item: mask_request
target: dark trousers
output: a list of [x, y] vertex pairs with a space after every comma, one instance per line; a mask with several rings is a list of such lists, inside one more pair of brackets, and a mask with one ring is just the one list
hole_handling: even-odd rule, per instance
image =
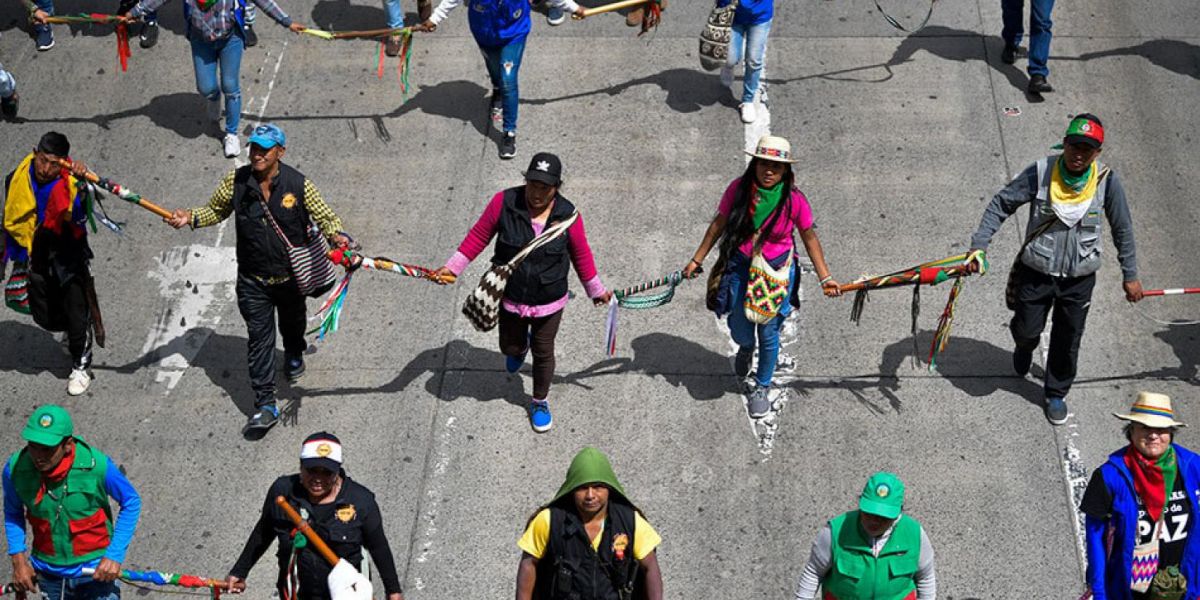
[[1016, 347], [1031, 352], [1037, 348], [1048, 315], [1054, 311], [1044, 385], [1046, 396], [1064, 397], [1068, 394], [1076, 375], [1080, 342], [1083, 335], [1095, 281], [1095, 275], [1073, 278], [1063, 278], [1046, 275], [1020, 265], [1017, 277], [1016, 307], [1010, 328]]
[[520, 356], [529, 350], [533, 360], [533, 398], [543, 400], [547, 398], [555, 367], [555, 340], [563, 314], [562, 310], [545, 317], [531, 318], [523, 318], [501, 307], [499, 319], [499, 350], [506, 356]]
[[[1054, 5], [1054, 0], [1029, 0], [1030, 7], [1029, 32], [1029, 42], [1027, 71], [1030, 76], [1037, 75], [1048, 76], [1049, 72], [1047, 65], [1052, 37], [1052, 24], [1051, 15]], [[1025, 32], [1023, 24], [1025, 0], [1001, 0], [1003, 27], [1001, 36], [1005, 44], [1012, 47], [1018, 46]]]
[[285, 356], [289, 358], [301, 357], [307, 346], [304, 336], [306, 321], [306, 310], [305, 297], [299, 293], [293, 281], [271, 285], [266, 284], [251, 276], [239, 273], [236, 286], [238, 308], [247, 326], [248, 342], [247, 358], [251, 385], [256, 397], [255, 404], [257, 408], [275, 402], [275, 375], [276, 311], [278, 311], [278, 327], [283, 340]]
[[75, 368], [87, 369], [92, 364], [92, 341], [91, 318], [85, 280], [86, 274], [72, 275], [64, 285], [52, 272], [38, 273], [30, 270], [28, 292], [31, 315], [38, 325], [50, 332], [66, 332], [69, 351]]

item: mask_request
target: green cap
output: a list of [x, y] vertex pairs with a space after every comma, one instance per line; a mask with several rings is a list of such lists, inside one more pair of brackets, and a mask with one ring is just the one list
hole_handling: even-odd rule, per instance
[[46, 446], [55, 446], [61, 443], [64, 439], [73, 435], [73, 424], [69, 413], [63, 408], [57, 405], [49, 404], [37, 408], [30, 417], [22, 433], [22, 437], [27, 441]]
[[619, 482], [607, 457], [598, 449], [591, 447], [585, 447], [576, 454], [568, 470], [566, 478], [552, 501], [556, 501], [580, 487], [587, 484], [603, 483], [621, 496], [626, 497], [624, 490]]
[[859, 509], [864, 512], [890, 519], [895, 519], [901, 514], [904, 498], [905, 487], [902, 481], [894, 474], [886, 472], [878, 472], [870, 477], [860, 496]]

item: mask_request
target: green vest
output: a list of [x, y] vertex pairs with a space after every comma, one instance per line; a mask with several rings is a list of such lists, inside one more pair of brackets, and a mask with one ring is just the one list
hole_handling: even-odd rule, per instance
[[877, 559], [872, 553], [870, 544], [861, 531], [857, 509], [843, 514], [830, 521], [832, 536], [832, 559], [830, 571], [822, 582], [825, 593], [839, 600], [903, 600], [913, 593], [916, 587], [914, 578], [919, 562], [921, 533], [920, 523], [902, 514]]
[[13, 455], [8, 464], [16, 494], [25, 506], [26, 514], [33, 536], [32, 555], [47, 564], [68, 566], [90, 561], [103, 556], [110, 542], [113, 524], [109, 499], [104, 483], [109, 463], [108, 457], [76, 438], [74, 463], [65, 480], [47, 489], [39, 503], [35, 503], [41, 484], [41, 475], [24, 449]]

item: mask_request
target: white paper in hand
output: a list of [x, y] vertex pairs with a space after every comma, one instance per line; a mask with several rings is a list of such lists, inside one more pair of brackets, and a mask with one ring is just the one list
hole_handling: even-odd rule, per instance
[[349, 563], [342, 558], [334, 567], [327, 578], [327, 582], [332, 600], [371, 600], [373, 592], [371, 582]]

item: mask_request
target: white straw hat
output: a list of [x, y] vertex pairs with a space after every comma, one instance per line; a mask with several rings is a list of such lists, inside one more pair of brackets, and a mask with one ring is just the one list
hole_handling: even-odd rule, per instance
[[1129, 414], [1123, 414], [1113, 413], [1115, 417], [1122, 420], [1139, 423], [1152, 428], [1171, 428], [1186, 427], [1186, 424], [1175, 420], [1175, 414], [1173, 410], [1171, 400], [1167, 395], [1143, 391], [1139, 393], [1130, 410]]
[[792, 158], [791, 146], [787, 140], [781, 137], [767, 135], [760, 138], [755, 148], [754, 152], [746, 151], [748, 155], [766, 160], [789, 163], [795, 163], [799, 161]]

